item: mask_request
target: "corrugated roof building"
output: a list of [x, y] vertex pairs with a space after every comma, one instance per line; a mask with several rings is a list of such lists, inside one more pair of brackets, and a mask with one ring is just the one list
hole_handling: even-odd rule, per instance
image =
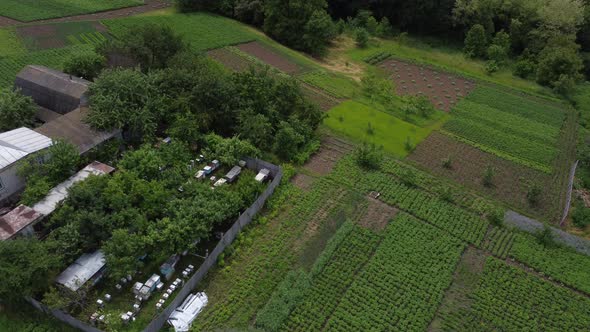
[[93, 253], [85, 254], [80, 257], [57, 277], [56, 282], [75, 292], [88, 282], [92, 280], [94, 285], [99, 280], [105, 268], [106, 260], [104, 253], [100, 250]]
[[31, 208], [21, 204], [20, 206], [8, 213], [0, 217], [0, 241], [8, 240], [19, 234], [33, 234], [32, 226], [43, 217], [43, 215]]
[[90, 82], [86, 80], [55, 70], [43, 66], [35, 65], [28, 65], [17, 76], [15, 82], [15, 87], [20, 89], [23, 94], [32, 97], [36, 104], [53, 111], [62, 114], [66, 114], [87, 103], [85, 94], [88, 89]]

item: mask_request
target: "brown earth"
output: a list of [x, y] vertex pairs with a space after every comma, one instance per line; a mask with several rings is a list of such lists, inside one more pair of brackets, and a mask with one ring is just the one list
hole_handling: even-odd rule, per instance
[[[173, 2], [169, 0], [145, 0], [145, 5], [118, 9], [95, 13], [70, 16], [44, 20], [32, 21], [38, 23], [52, 23], [91, 20], [98, 20], [114, 18], [126, 17], [161, 9], [172, 6]], [[0, 16], [0, 27], [19, 25], [25, 23], [15, 20]]]
[[[535, 216], [542, 215], [547, 216], [554, 212], [555, 207], [552, 203], [554, 199], [550, 189], [551, 176], [547, 174], [514, 163], [482, 151], [438, 132], [434, 132], [418, 146], [408, 158], [437, 176], [443, 176], [451, 179], [478, 192], [491, 196], [512, 206], [519, 210], [523, 210]], [[537, 207], [532, 208], [526, 197], [531, 184], [537, 182], [543, 190], [541, 200]], [[492, 187], [487, 187], [482, 184], [483, 174], [488, 165], [492, 166], [495, 170]], [[442, 160], [451, 157], [451, 169], [444, 168]]]
[[233, 52], [225, 48], [219, 48], [207, 52], [208, 56], [221, 64], [225, 67], [233, 71], [238, 72], [242, 72], [247, 70], [251, 66], [255, 64], [248, 59]]
[[301, 72], [302, 68], [293, 62], [281, 55], [271, 50], [260, 43], [256, 41], [237, 45], [238, 49], [246, 53], [259, 59], [263, 62], [273, 67], [278, 69], [283, 72], [290, 74], [297, 74]]
[[413, 64], [393, 59], [388, 59], [378, 65], [389, 74], [391, 79], [395, 82], [398, 94], [403, 95], [424, 95], [439, 109], [449, 112], [456, 104], [461, 99], [469, 94], [475, 88], [475, 82], [465, 79], [461, 77], [430, 68], [426, 66]]
[[315, 153], [304, 167], [307, 170], [318, 175], [326, 175], [330, 173], [339, 159], [353, 150], [353, 145], [338, 138], [329, 136], [323, 139], [320, 150], [316, 154]]
[[367, 197], [368, 204], [366, 213], [362, 216], [358, 222], [362, 226], [370, 229], [377, 230], [383, 230], [387, 225], [399, 211], [399, 210], [384, 203], [377, 199], [371, 197]]
[[297, 187], [306, 191], [310, 191], [309, 190], [315, 181], [315, 178], [305, 174], [299, 173], [292, 178], [291, 182]]

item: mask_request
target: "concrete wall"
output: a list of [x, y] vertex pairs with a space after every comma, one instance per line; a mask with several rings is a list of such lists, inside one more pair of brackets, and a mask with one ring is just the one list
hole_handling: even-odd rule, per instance
[[15, 195], [23, 190], [25, 186], [24, 180], [17, 175], [17, 164], [14, 164], [0, 171], [0, 181], [2, 184], [2, 189], [0, 189], [0, 208]]

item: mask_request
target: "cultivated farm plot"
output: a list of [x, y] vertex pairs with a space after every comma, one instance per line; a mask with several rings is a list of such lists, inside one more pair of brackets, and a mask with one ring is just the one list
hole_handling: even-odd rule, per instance
[[109, 10], [127, 7], [143, 5], [145, 1], [139, 0], [110, 0], [106, 1], [86, 0], [45, 0], [41, 1], [35, 0], [2, 0], [0, 3], [0, 16], [4, 16], [24, 22], [82, 14], [92, 13]]
[[477, 88], [472, 94], [458, 104], [453, 111], [454, 116], [445, 125], [443, 129], [474, 146], [504, 158], [547, 173], [551, 173], [553, 162], [559, 151], [557, 145], [565, 118], [565, 112], [551, 103], [545, 103], [511, 92], [488, 86], [483, 86]]
[[238, 54], [227, 48], [220, 48], [208, 51], [207, 54], [210, 57], [232, 71], [238, 72], [242, 72], [248, 70], [252, 66], [256, 64], [249, 59]]
[[422, 95], [428, 97], [435, 107], [441, 110], [448, 112], [457, 104], [459, 100], [466, 96], [474, 89], [475, 85], [473, 81], [448, 73], [432, 69], [423, 65], [418, 65], [394, 59], [389, 59], [377, 65], [386, 72], [395, 83], [398, 94], [403, 95]]
[[[524, 210], [537, 216], [546, 217], [551, 217], [560, 212], [554, 195], [559, 195], [561, 191], [549, 190], [551, 182], [551, 176], [547, 174], [501, 158], [438, 132], [434, 132], [416, 148], [408, 158], [435, 175], [449, 178], [476, 191], [491, 196], [520, 210]], [[535, 208], [531, 207], [526, 197], [530, 186], [536, 184], [544, 188], [540, 202]], [[483, 176], [485, 170], [489, 165], [496, 171], [493, 180], [493, 186], [487, 187], [483, 185]], [[445, 168], [442, 161], [449, 157], [451, 161], [450, 168]]]
[[282, 54], [274, 50], [258, 41], [255, 41], [235, 46], [240, 50], [251, 56], [252, 56], [269, 65], [285, 73], [292, 75], [296, 75], [306, 71], [307, 68], [297, 63], [293, 60]]
[[23, 42], [29, 50], [37, 50], [61, 48], [71, 45], [86, 44], [97, 45], [103, 42], [107, 39], [107, 28], [98, 22], [85, 21], [83, 22], [73, 22], [57, 24], [29, 25], [16, 27], [16, 32], [18, 36]]
[[353, 145], [341, 139], [330, 136], [323, 139], [321, 145], [320, 150], [312, 156], [308, 162], [304, 165], [304, 169], [316, 175], [326, 175], [330, 173], [338, 161], [345, 155], [349, 154], [354, 149]]
[[586, 331], [590, 325], [590, 298], [576, 293], [515, 267], [509, 265], [498, 259], [489, 257], [487, 260], [482, 277], [476, 290], [469, 297], [473, 299], [471, 306], [456, 311], [443, 317], [443, 331]]
[[367, 197], [368, 202], [367, 211], [362, 216], [358, 222], [361, 226], [372, 229], [378, 231], [383, 230], [392, 219], [398, 214], [399, 210], [384, 203], [377, 199], [371, 197]]

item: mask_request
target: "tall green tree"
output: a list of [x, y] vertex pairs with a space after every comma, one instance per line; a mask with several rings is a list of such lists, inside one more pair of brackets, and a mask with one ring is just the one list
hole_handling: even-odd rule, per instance
[[476, 24], [471, 27], [466, 36], [464, 43], [464, 52], [467, 56], [472, 57], [485, 57], [488, 43], [487, 39], [486, 32], [483, 26], [479, 24]]
[[15, 91], [8, 89], [0, 89], [0, 132], [6, 131], [22, 127], [29, 127], [33, 126], [37, 109], [37, 107], [30, 97], [22, 95], [19, 91]]

